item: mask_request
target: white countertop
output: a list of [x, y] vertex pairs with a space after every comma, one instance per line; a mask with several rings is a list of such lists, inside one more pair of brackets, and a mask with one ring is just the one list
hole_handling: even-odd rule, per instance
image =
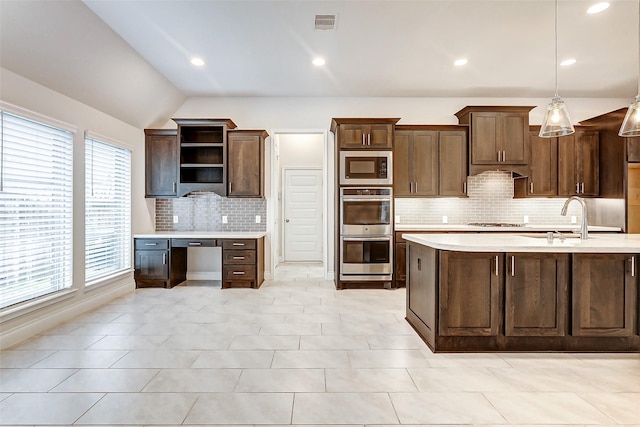
[[205, 231], [162, 231], [158, 232], [141, 234], [134, 234], [134, 238], [202, 238], [217, 239], [257, 239], [263, 237], [268, 233], [264, 232], [235, 232], [213, 231], [209, 232]]
[[[552, 231], [559, 231], [564, 232], [577, 231], [581, 228], [579, 224], [538, 225], [532, 224], [527, 224], [526, 226], [510, 227], [492, 227], [474, 226], [463, 224], [395, 224], [395, 231], [465, 231], [502, 232], [522, 232], [533, 231], [537, 232]], [[600, 232], [621, 232], [621, 227], [595, 226], [588, 226], [589, 231]]]
[[467, 252], [533, 252], [566, 253], [640, 253], [640, 234], [604, 233], [590, 234], [588, 241], [581, 241], [579, 237], [569, 237], [562, 241], [556, 237], [551, 244], [547, 242], [546, 234], [540, 233], [528, 233], [474, 233], [418, 234], [410, 233], [401, 235], [405, 240], [434, 248], [443, 250]]

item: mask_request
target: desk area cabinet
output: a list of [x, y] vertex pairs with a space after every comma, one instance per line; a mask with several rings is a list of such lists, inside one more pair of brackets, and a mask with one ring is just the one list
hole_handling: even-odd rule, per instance
[[139, 235], [134, 238], [135, 256], [135, 271], [134, 276], [137, 288], [148, 287], [156, 287], [171, 288], [186, 280], [187, 260], [187, 249], [202, 247], [220, 247], [222, 251], [222, 288], [242, 287], [247, 288], [259, 288], [264, 280], [264, 233], [251, 233], [215, 232], [191, 233], [169, 232], [155, 235]]

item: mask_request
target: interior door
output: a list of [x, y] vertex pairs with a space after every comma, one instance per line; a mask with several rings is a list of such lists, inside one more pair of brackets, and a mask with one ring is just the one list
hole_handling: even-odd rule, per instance
[[311, 262], [322, 262], [322, 256], [322, 169], [292, 169], [284, 168], [283, 191], [284, 213], [283, 236], [284, 250], [284, 262], [300, 261]]

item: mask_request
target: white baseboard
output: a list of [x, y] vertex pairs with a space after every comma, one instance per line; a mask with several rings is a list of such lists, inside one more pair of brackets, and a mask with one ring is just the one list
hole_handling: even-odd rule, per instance
[[218, 281], [222, 280], [222, 272], [218, 271], [219, 272], [195, 272], [191, 273], [187, 272], [186, 277], [187, 280], [214, 280]]
[[103, 305], [114, 299], [132, 292], [135, 288], [135, 282], [131, 279], [119, 284], [115, 284], [103, 292], [93, 292], [85, 293], [81, 300], [63, 305], [59, 308], [38, 316], [36, 312], [31, 312], [30, 317], [35, 314], [35, 318], [20, 323], [19, 321], [12, 323], [19, 323], [17, 326], [6, 329], [4, 327], [0, 333], [0, 349], [5, 349], [11, 347], [51, 328], [67, 321], [87, 311], [94, 309]]

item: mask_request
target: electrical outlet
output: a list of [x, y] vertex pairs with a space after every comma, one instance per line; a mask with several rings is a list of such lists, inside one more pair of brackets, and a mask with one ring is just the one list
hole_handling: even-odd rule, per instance
[[395, 223], [400, 223], [401, 219], [400, 221], [400, 215], [395, 215]]
[[529, 217], [526, 215], [524, 215], [523, 220], [524, 223], [527, 224], [529, 223]]
[[222, 222], [223, 224], [227, 224], [228, 223], [228, 219], [227, 215], [223, 215], [222, 218]]
[[443, 224], [447, 224], [448, 222], [448, 217], [446, 216], [442, 216], [442, 222]]
[[577, 224], [577, 216], [571, 216], [571, 223], [575, 224], [576, 222]]
[[257, 223], [261, 223], [261, 217], [260, 215], [256, 215], [255, 218], [255, 222]]
[[178, 215], [174, 215], [173, 218], [173, 223], [176, 224], [180, 221], [179, 220]]

